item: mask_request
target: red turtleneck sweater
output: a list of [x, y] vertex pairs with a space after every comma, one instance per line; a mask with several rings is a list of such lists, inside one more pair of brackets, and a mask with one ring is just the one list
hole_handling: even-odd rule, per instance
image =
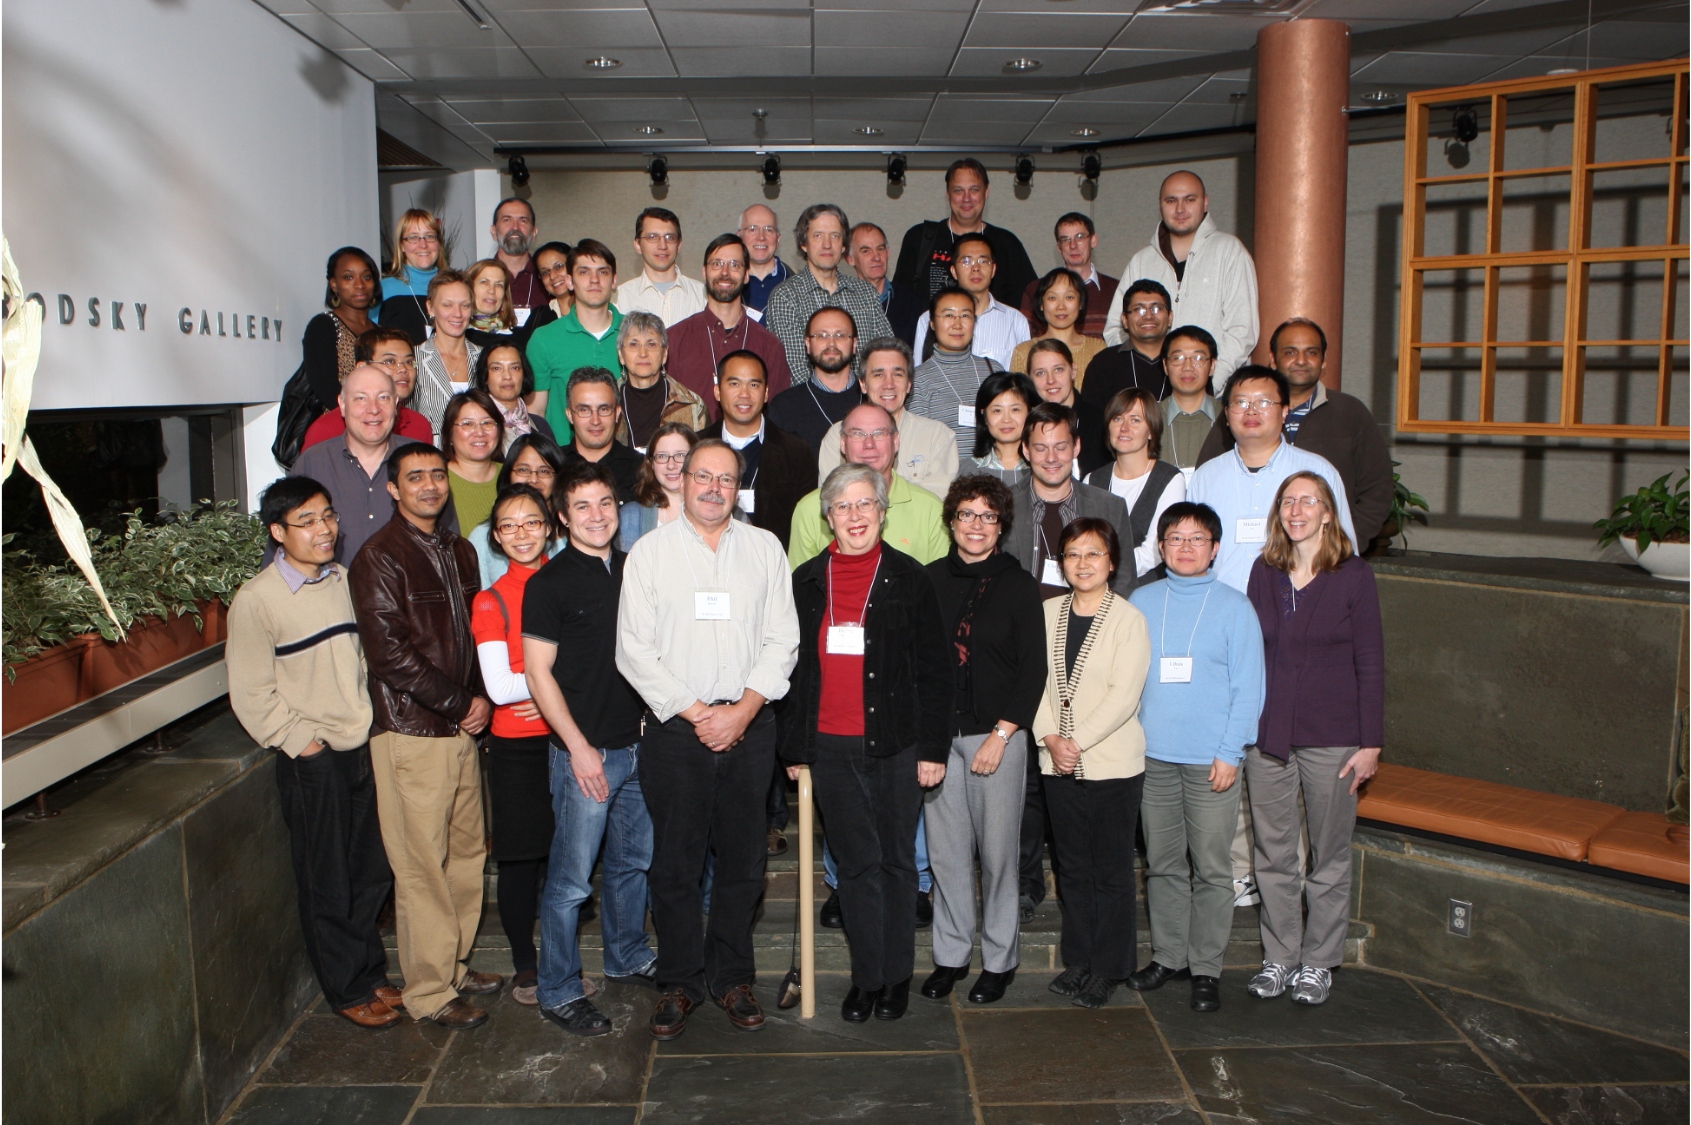
[[829, 610], [824, 612], [818, 639], [820, 658], [820, 698], [818, 716], [818, 733], [854, 737], [864, 736], [863, 659], [861, 655], [830, 654], [826, 649], [829, 625], [863, 624], [870, 586], [880, 558], [881, 546], [879, 542], [867, 553], [860, 555], [840, 554], [837, 541], [827, 547], [827, 593]]

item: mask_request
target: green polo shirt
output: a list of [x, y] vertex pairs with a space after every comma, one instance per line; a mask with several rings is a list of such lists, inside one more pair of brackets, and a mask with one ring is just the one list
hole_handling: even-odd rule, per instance
[[620, 364], [617, 348], [617, 339], [623, 315], [612, 305], [611, 310], [611, 326], [602, 338], [597, 339], [581, 325], [574, 308], [565, 316], [541, 327], [532, 334], [526, 347], [526, 356], [533, 373], [535, 390], [548, 393], [545, 416], [561, 447], [570, 444], [573, 431], [569, 421], [565, 389], [570, 376], [577, 368], [593, 366], [603, 367], [620, 378]]
[[[943, 522], [943, 503], [936, 495], [895, 473], [889, 489], [889, 506], [883, 526], [882, 541], [924, 565], [946, 555], [952, 545]], [[819, 488], [799, 499], [793, 513], [788, 559], [792, 569], [822, 552], [833, 538], [833, 533], [822, 514]]]

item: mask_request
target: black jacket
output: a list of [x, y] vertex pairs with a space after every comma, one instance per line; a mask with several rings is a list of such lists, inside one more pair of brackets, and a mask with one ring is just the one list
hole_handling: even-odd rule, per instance
[[1047, 667], [1044, 615], [1038, 582], [1010, 556], [1001, 551], [976, 564], [965, 563], [954, 551], [926, 566], [938, 597], [948, 639], [955, 641], [959, 617], [974, 585], [984, 579], [988, 583], [973, 611], [969, 641], [970, 660], [967, 695], [957, 674], [955, 644], [950, 646], [954, 683], [954, 731], [964, 735], [988, 733], [1000, 719], [1025, 729], [1031, 727], [1046, 683]]
[[[793, 511], [801, 498], [818, 487], [818, 465], [816, 453], [804, 439], [778, 427], [766, 417], [763, 441], [753, 491], [755, 498], [751, 524], [775, 534], [784, 549], [788, 546]], [[700, 433], [701, 438], [722, 438], [723, 423], [719, 420], [705, 427]]]
[[[952, 706], [952, 675], [949, 648], [934, 587], [921, 563], [883, 543], [880, 565], [866, 615], [864, 669], [865, 749], [870, 756], [888, 757], [914, 746], [919, 760], [945, 763], [949, 755]], [[825, 551], [800, 566], [793, 574], [794, 597], [800, 629], [798, 661], [779, 711], [779, 750], [781, 759], [793, 764], [815, 762], [821, 684], [819, 638], [826, 609], [825, 574], [830, 552]]]
[[[1038, 277], [1024, 247], [1014, 232], [986, 223], [982, 232], [993, 247], [996, 270], [991, 287], [992, 296], [1013, 309], [1019, 309], [1024, 291]], [[924, 312], [930, 297], [928, 267], [934, 247], [948, 227], [948, 220], [918, 222], [904, 234], [894, 277], [896, 301], [898, 288], [907, 286], [920, 298]]]

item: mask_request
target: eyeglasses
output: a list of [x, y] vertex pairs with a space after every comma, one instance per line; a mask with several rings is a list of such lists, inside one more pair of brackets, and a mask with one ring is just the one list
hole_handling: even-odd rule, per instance
[[664, 232], [648, 232], [641, 235], [640, 240], [650, 245], [665, 244], [672, 244], [679, 241], [679, 237], [676, 233]]
[[890, 438], [895, 431], [883, 428], [867, 431], [858, 428], [845, 432], [844, 436], [850, 440], [861, 442], [872, 440], [877, 442]]
[[1172, 366], [1190, 366], [1199, 367], [1208, 365], [1212, 360], [1208, 354], [1204, 353], [1170, 352], [1166, 357], [1165, 362]]
[[401, 358], [395, 357], [390, 357], [374, 361], [377, 365], [390, 369], [395, 368], [409, 370], [415, 370], [417, 361], [412, 357]]
[[1128, 307], [1127, 311], [1132, 315], [1159, 315], [1169, 310], [1166, 306], [1159, 302], [1136, 303]]
[[1057, 236], [1056, 240], [1060, 246], [1078, 246], [1087, 242], [1093, 236], [1086, 234], [1078, 234], [1067, 236]]
[[778, 233], [778, 229], [774, 226], [762, 225], [749, 225], [741, 228], [739, 232], [744, 235], [750, 235], [761, 234], [767, 236], [774, 236]]
[[681, 452], [655, 452], [650, 455], [651, 460], [657, 465], [684, 464], [688, 454], [685, 450]]
[[980, 266], [988, 266], [994, 264], [994, 259], [989, 256], [967, 256], [957, 259], [957, 264], [965, 267]]
[[1324, 505], [1324, 501], [1317, 497], [1311, 496], [1294, 496], [1288, 495], [1281, 498], [1279, 506], [1283, 509], [1290, 509], [1300, 507], [1308, 511], [1312, 511], [1318, 507]]
[[1108, 552], [1097, 550], [1090, 550], [1086, 551], [1066, 551], [1062, 557], [1064, 562], [1076, 564], [1084, 562], [1096, 563], [1108, 558]]
[[745, 269], [745, 264], [737, 259], [730, 259], [712, 258], [705, 263], [706, 267], [713, 271], [720, 271], [732, 269]]
[[537, 273], [543, 278], [552, 276], [558, 274], [568, 275], [569, 271], [567, 264], [560, 263], [549, 267], [537, 267]]
[[879, 508], [879, 502], [873, 498], [866, 498], [855, 501], [839, 501], [829, 506], [829, 511], [837, 517], [844, 518], [850, 517], [853, 513], [863, 516], [867, 516]]
[[510, 477], [514, 480], [545, 480], [554, 479], [556, 475], [555, 471], [549, 466], [543, 466], [536, 468], [524, 465], [512, 467]]
[[455, 428], [466, 433], [484, 430], [496, 430], [500, 424], [492, 419], [475, 420], [471, 419], [460, 419], [454, 423]]
[[1175, 549], [1188, 545], [1197, 548], [1201, 548], [1214, 540], [1208, 535], [1193, 535], [1189, 536], [1172, 534], [1164, 537], [1163, 542], [1167, 547]]
[[810, 333], [806, 338], [821, 341], [842, 341], [855, 339], [855, 334], [846, 332], [834, 332], [830, 333]]
[[535, 535], [543, 534], [548, 528], [547, 521], [538, 517], [523, 520], [503, 520], [497, 526], [497, 532], [502, 535], [509, 535], [514, 534], [519, 530], [525, 531]]
[[1000, 521], [999, 513], [992, 511], [979, 512], [959, 509], [955, 512], [954, 521], [961, 524], [973, 524], [978, 522], [986, 526], [997, 525]]
[[321, 516], [297, 523], [288, 523], [287, 526], [303, 530], [312, 530], [321, 525], [338, 525], [338, 514], [332, 510], [324, 512]]
[[1235, 412], [1244, 413], [1266, 413], [1272, 408], [1279, 407], [1285, 404], [1275, 400], [1271, 400], [1265, 396], [1253, 398], [1240, 396], [1229, 400], [1229, 408]]
[[574, 404], [570, 409], [570, 414], [586, 418], [595, 417], [612, 418], [617, 410], [616, 404], [601, 404], [597, 405], [585, 403]]
[[424, 245], [436, 243], [439, 241], [438, 237], [431, 232], [426, 234], [415, 234], [407, 235], [401, 240], [403, 244], [410, 245]]
[[961, 323], [975, 320], [974, 312], [949, 310], [940, 313], [938, 319], [943, 322]]
[[737, 474], [713, 474], [707, 471], [700, 470], [689, 474], [690, 479], [699, 487], [708, 487], [714, 484], [724, 489], [738, 489], [738, 479]]

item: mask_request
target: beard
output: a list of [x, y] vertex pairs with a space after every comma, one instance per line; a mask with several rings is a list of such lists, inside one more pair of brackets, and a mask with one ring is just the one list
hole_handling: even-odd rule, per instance
[[513, 230], [506, 234], [500, 244], [500, 248], [505, 254], [515, 257], [527, 254], [530, 244], [530, 239], [524, 236], [520, 232]]
[[850, 355], [843, 353], [831, 353], [822, 357], [811, 356], [811, 363], [814, 368], [828, 374], [837, 374], [850, 366], [852, 359]]
[[720, 304], [730, 304], [742, 297], [748, 284], [742, 281], [726, 292], [718, 283], [712, 283], [709, 289], [710, 296]]

